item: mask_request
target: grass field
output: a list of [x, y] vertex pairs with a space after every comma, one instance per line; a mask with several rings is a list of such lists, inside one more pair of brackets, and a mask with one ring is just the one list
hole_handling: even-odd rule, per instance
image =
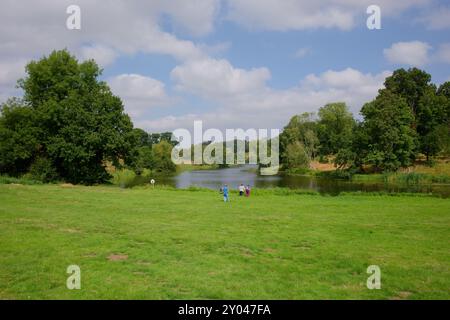
[[[450, 200], [429, 197], [352, 195], [329, 197], [314, 195], [277, 195], [267, 190], [248, 199], [232, 195], [232, 203], [223, 203], [217, 191], [179, 191], [167, 189], [65, 186], [51, 185], [0, 185], [0, 299], [201, 299], [360, 299], [450, 299]], [[66, 269], [71, 263], [81, 267], [81, 290], [67, 290], [66, 285]], [[368, 265], [378, 265], [381, 269], [381, 290], [367, 290]]]

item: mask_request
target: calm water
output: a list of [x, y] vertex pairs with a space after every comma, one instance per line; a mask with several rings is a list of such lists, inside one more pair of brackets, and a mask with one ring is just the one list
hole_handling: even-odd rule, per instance
[[[178, 188], [187, 188], [191, 186], [196, 186], [218, 190], [224, 184], [228, 184], [230, 188], [236, 188], [242, 183], [246, 185], [249, 184], [253, 188], [264, 188], [283, 187], [295, 189], [311, 189], [326, 194], [336, 195], [341, 192], [350, 191], [355, 191], [372, 192], [376, 191], [397, 192], [429, 193], [438, 194], [444, 197], [450, 197], [450, 185], [406, 185], [347, 181], [306, 176], [261, 176], [256, 173], [257, 166], [248, 165], [245, 166], [216, 170], [208, 170], [186, 171], [171, 177], [154, 177], [157, 184], [169, 185]], [[148, 181], [140, 179], [136, 184], [148, 183]]]

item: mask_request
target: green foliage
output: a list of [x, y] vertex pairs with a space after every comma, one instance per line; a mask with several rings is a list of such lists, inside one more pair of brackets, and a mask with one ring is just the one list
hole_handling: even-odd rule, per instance
[[401, 69], [395, 71], [392, 76], [387, 78], [385, 82], [386, 89], [404, 98], [410, 107], [414, 117], [413, 128], [416, 129], [418, 136], [418, 151], [426, 155], [428, 161], [430, 157], [437, 155], [441, 151], [445, 149], [445, 143], [439, 138], [443, 132], [441, 126], [446, 126], [450, 128], [450, 106], [449, 83], [444, 83], [437, 90], [435, 85], [431, 83], [431, 76], [426, 72], [415, 68], [407, 70]]
[[[317, 125], [313, 118], [313, 114], [309, 113], [303, 113], [305, 114], [293, 116], [288, 124], [284, 129], [280, 136], [280, 159], [285, 168], [289, 169], [301, 167], [309, 167], [310, 160], [315, 158], [317, 152], [319, 147], [319, 140], [317, 136]], [[290, 154], [291, 151], [296, 154]]]
[[302, 143], [297, 141], [288, 145], [284, 155], [285, 163], [288, 169], [301, 168], [309, 168], [310, 163], [310, 159], [307, 153], [306, 149]]
[[393, 93], [398, 95], [404, 98], [411, 109], [414, 115], [418, 113], [420, 99], [430, 87], [431, 75], [422, 70], [416, 68], [412, 68], [408, 70], [402, 69], [394, 70], [393, 75], [385, 79], [385, 88]]
[[21, 178], [7, 176], [5, 175], [0, 175], [0, 184], [16, 184], [29, 185], [33, 185], [42, 184], [42, 181], [36, 180], [34, 180], [28, 177], [24, 176], [20, 177]]
[[372, 102], [365, 104], [360, 112], [364, 117], [363, 130], [365, 131], [367, 140], [366, 151], [362, 162], [373, 166], [373, 167], [382, 171], [395, 171], [402, 167], [406, 167], [412, 164], [415, 156], [416, 136], [412, 126], [414, 119], [411, 110], [403, 98], [386, 90], [381, 90], [379, 96]]
[[152, 148], [147, 146], [145, 146], [137, 148], [137, 156], [135, 160], [134, 166], [136, 173], [140, 174], [146, 169], [150, 169], [154, 168], [154, 164]]
[[326, 178], [332, 179], [347, 180], [351, 180], [353, 176], [354, 172], [352, 170], [348, 170], [338, 169], [337, 170], [331, 171], [326, 171], [317, 173], [316, 176]]
[[32, 179], [35, 180], [41, 181], [45, 183], [57, 181], [59, 177], [57, 172], [53, 165], [52, 161], [44, 157], [38, 157], [30, 166], [29, 174]]
[[384, 182], [389, 183], [400, 183], [410, 185], [430, 184], [435, 183], [450, 183], [450, 177], [446, 175], [435, 175], [423, 173], [410, 172], [412, 173], [402, 173], [388, 174], [384, 175]]
[[171, 158], [171, 154], [173, 146], [165, 140], [163, 140], [157, 144], [153, 145], [152, 150], [153, 158], [152, 163], [153, 161], [152, 169], [159, 172], [173, 172], [177, 169]]
[[330, 103], [319, 109], [318, 134], [320, 142], [320, 153], [323, 155], [336, 155], [343, 149], [349, 148], [352, 132], [355, 122], [351, 113], [345, 103]]
[[131, 187], [134, 180], [135, 180], [136, 176], [135, 172], [129, 169], [122, 169], [115, 172], [114, 172], [112, 180], [113, 184], [120, 186], [122, 188], [126, 188]]
[[26, 67], [27, 76], [19, 81], [19, 85], [24, 91], [24, 102], [20, 105], [10, 103], [3, 107], [0, 123], [0, 150], [5, 151], [0, 158], [0, 171], [15, 174], [26, 171], [35, 157], [41, 156], [51, 161], [59, 176], [68, 182], [89, 184], [106, 181], [109, 177], [105, 169], [105, 162], [110, 161], [115, 164], [127, 157], [131, 148], [130, 139], [132, 124], [129, 117], [124, 113], [121, 100], [112, 94], [106, 83], [97, 80], [102, 72], [94, 61], [79, 62], [65, 50], [53, 52], [47, 57], [29, 63]]
[[29, 167], [32, 162], [35, 155], [43, 146], [39, 143], [39, 138], [42, 134], [42, 130], [39, 128], [37, 115], [33, 110], [24, 104], [24, 102], [16, 99], [11, 99], [2, 105], [2, 113], [0, 119], [0, 173], [18, 176], [28, 171]]
[[437, 91], [437, 94], [440, 95], [444, 96], [449, 99], [450, 99], [450, 81], [448, 81], [440, 85]]

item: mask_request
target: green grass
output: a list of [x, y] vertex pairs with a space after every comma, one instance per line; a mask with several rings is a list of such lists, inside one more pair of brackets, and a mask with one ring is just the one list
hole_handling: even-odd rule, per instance
[[40, 181], [35, 180], [22, 177], [21, 178], [11, 177], [4, 175], [0, 175], [0, 184], [18, 184], [29, 185], [42, 184], [42, 182]]
[[[146, 188], [122, 189], [115, 187], [64, 187], [56, 185], [0, 185], [0, 299], [201, 299], [398, 299], [450, 299], [450, 241], [450, 200], [428, 197], [357, 195], [346, 195], [337, 197], [264, 191], [257, 192], [250, 198], [239, 198], [232, 193], [232, 203], [223, 203], [218, 192], [202, 190], [178, 191], [167, 188]], [[75, 263], [81, 267], [81, 290], [67, 290], [66, 285], [66, 267]], [[380, 265], [382, 276], [382, 290], [367, 290], [368, 265]], [[125, 260], [113, 261], [107, 258], [114, 254], [128, 256]]]
[[440, 175], [425, 173], [420, 173], [412, 172], [410, 173], [397, 173], [375, 174], [364, 175], [360, 174], [353, 175], [351, 178], [352, 181], [363, 182], [375, 182], [395, 184], [419, 185], [440, 184], [450, 184], [450, 176], [446, 175]]

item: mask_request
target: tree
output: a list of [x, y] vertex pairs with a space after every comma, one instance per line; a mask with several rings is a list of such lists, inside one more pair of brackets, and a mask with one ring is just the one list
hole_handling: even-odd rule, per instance
[[166, 140], [162, 140], [162, 141], [152, 146], [152, 155], [153, 159], [152, 160], [153, 164], [152, 165], [152, 169], [161, 172], [171, 172], [175, 171], [176, 167], [171, 158], [171, 154], [173, 146]]
[[[65, 50], [53, 52], [47, 57], [29, 63], [26, 67], [27, 76], [19, 81], [19, 87], [24, 90], [24, 101], [22, 106], [15, 108], [14, 113], [23, 115], [27, 120], [23, 117], [20, 127], [6, 128], [10, 131], [2, 130], [7, 142], [2, 139], [0, 148], [11, 150], [7, 143], [18, 143], [17, 149], [30, 150], [25, 153], [17, 151], [11, 158], [22, 162], [21, 171], [34, 158], [41, 157], [50, 160], [58, 175], [69, 182], [89, 184], [106, 181], [109, 177], [104, 167], [108, 160], [117, 165], [120, 159], [127, 158], [132, 147], [130, 138], [132, 124], [128, 115], [124, 114], [122, 101], [112, 94], [107, 84], [98, 80], [101, 71], [94, 61], [79, 62]], [[34, 136], [38, 141], [17, 141], [17, 137], [24, 132], [30, 133], [34, 130], [40, 133]], [[8, 107], [2, 109], [2, 122], [8, 123]], [[3, 167], [7, 174], [13, 170]]]
[[418, 105], [416, 118], [417, 120], [417, 132], [419, 136], [419, 146], [420, 150], [426, 157], [427, 161], [429, 161], [430, 157], [438, 154], [441, 150], [443, 148], [442, 141], [439, 136], [442, 132], [442, 126], [448, 125], [448, 113], [447, 109], [448, 99], [443, 95], [437, 95], [435, 89], [430, 87], [422, 96]]
[[6, 173], [15, 176], [22, 174], [28, 171], [29, 167], [33, 162], [36, 156], [42, 148], [38, 138], [42, 135], [41, 130], [38, 125], [38, 120], [36, 114], [28, 107], [24, 105], [23, 101], [16, 99], [11, 99], [2, 105], [0, 121], [0, 173]]
[[285, 162], [288, 169], [301, 168], [309, 168], [310, 160], [305, 147], [301, 142], [297, 141], [288, 145], [285, 152], [284, 156], [286, 160]]
[[367, 133], [364, 129], [364, 123], [360, 122], [361, 123], [356, 123], [353, 127], [351, 137], [349, 142], [347, 146], [339, 150], [335, 158], [334, 163], [341, 169], [346, 167], [352, 170], [357, 169], [361, 172], [364, 171], [363, 167], [369, 151], [367, 146], [369, 145], [369, 138]]
[[358, 160], [359, 162], [372, 165], [376, 170], [389, 171], [395, 171], [402, 167], [410, 166], [415, 157], [416, 137], [415, 131], [412, 128], [414, 117], [410, 108], [404, 98], [387, 90], [381, 90], [380, 93], [374, 101], [365, 104], [360, 112], [364, 117], [364, 122], [362, 126], [363, 134], [366, 144], [362, 153], [363, 159]]
[[442, 95], [450, 99], [450, 81], [444, 82], [446, 83], [441, 84], [437, 91], [438, 96], [439, 95]]
[[281, 163], [288, 167], [289, 165], [287, 159], [288, 154], [287, 149], [289, 145], [293, 145], [298, 142], [302, 144], [302, 147], [310, 159], [314, 158], [318, 149], [319, 143], [316, 132], [317, 130], [317, 125], [313, 118], [313, 113], [303, 113], [303, 114], [292, 117], [290, 121], [283, 131], [280, 136], [280, 147]]
[[406, 71], [403, 69], [396, 70], [391, 77], [388, 77], [385, 82], [386, 89], [401, 96], [406, 100], [412, 111], [414, 116], [413, 128], [417, 130], [419, 146], [417, 150], [426, 156], [427, 161], [433, 156], [437, 155], [444, 148], [445, 144], [439, 135], [445, 132], [445, 126], [450, 126], [449, 117], [450, 119], [450, 82], [446, 82], [437, 89], [435, 85], [431, 83], [431, 76], [425, 71], [413, 68]]
[[319, 109], [318, 135], [320, 142], [320, 151], [321, 155], [336, 155], [339, 151], [348, 147], [350, 143], [353, 128], [355, 124], [352, 113], [348, 109], [345, 103], [330, 103]]
[[402, 68], [394, 71], [392, 76], [386, 78], [385, 83], [385, 88], [393, 93], [403, 97], [412, 110], [414, 116], [417, 114], [420, 100], [427, 90], [432, 86], [430, 83], [431, 79], [431, 75], [422, 70], [415, 68], [413, 68], [406, 70]]

